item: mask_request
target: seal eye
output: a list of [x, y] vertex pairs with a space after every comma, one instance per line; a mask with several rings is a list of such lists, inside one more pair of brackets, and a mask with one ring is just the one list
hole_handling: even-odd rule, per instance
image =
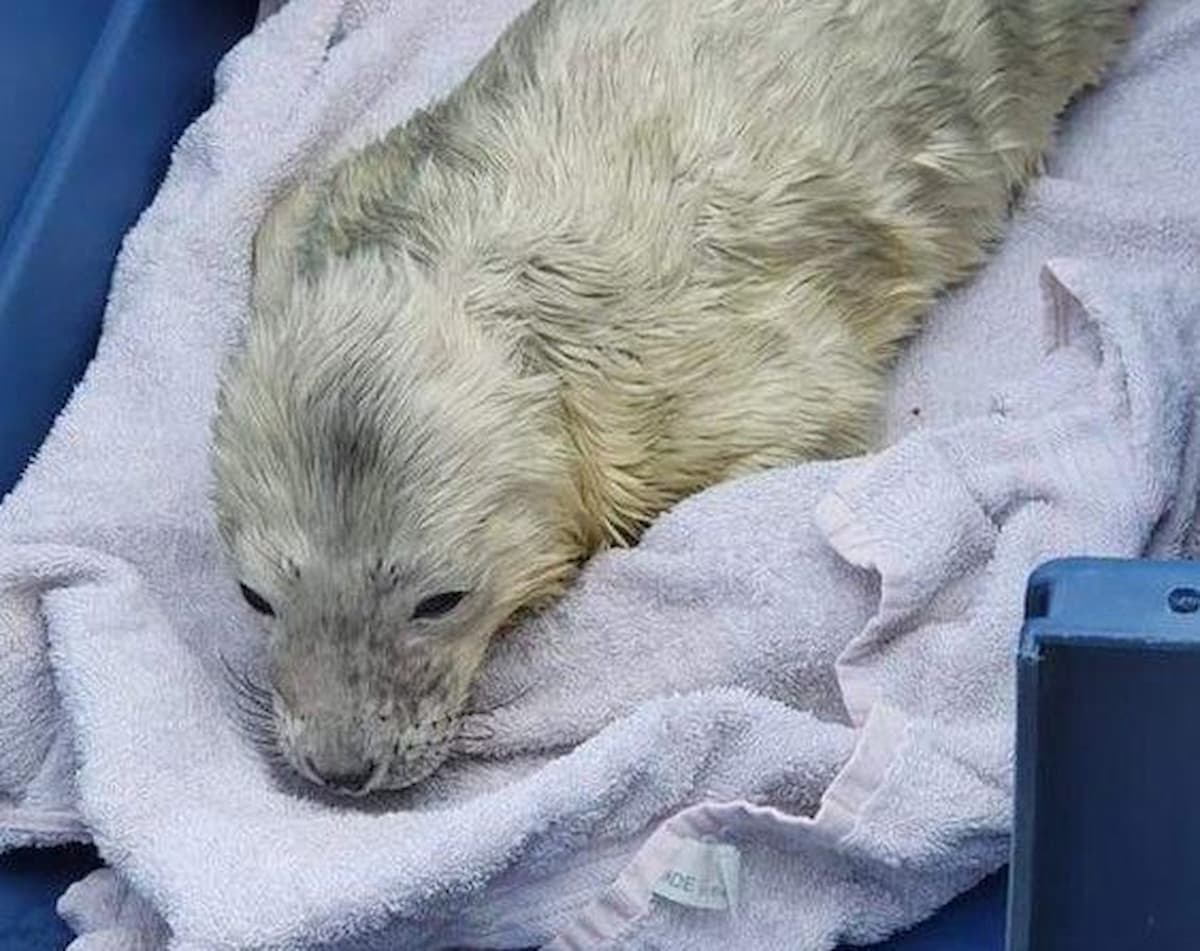
[[270, 603], [257, 592], [244, 584], [240, 584], [239, 587], [244, 598], [251, 608], [261, 614], [268, 616], [274, 616], [274, 611]]
[[466, 595], [466, 591], [454, 591], [437, 594], [423, 599], [416, 605], [412, 616], [413, 620], [436, 618], [446, 615], [458, 605]]

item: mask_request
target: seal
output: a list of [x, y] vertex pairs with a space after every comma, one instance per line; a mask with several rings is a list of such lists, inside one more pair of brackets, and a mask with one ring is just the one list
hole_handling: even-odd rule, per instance
[[515, 21], [466, 80], [445, 98], [326, 172], [295, 184], [272, 207], [255, 236], [249, 329], [222, 374], [212, 445], [217, 521], [247, 601], [266, 624], [269, 684], [260, 685], [273, 743], [288, 765], [311, 781], [348, 794], [404, 787], [426, 776], [449, 756], [489, 641], [516, 617], [558, 596], [588, 556], [605, 546], [631, 544], [654, 517], [691, 492], [765, 467], [857, 453], [871, 443], [888, 363], [937, 293], [969, 275], [999, 234], [1012, 199], [1037, 171], [1058, 114], [1078, 90], [1096, 80], [1127, 30], [1133, 0], [541, 0]]

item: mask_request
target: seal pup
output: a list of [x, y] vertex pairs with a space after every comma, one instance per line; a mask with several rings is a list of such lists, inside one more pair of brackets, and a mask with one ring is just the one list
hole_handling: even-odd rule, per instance
[[630, 544], [655, 516], [691, 492], [765, 467], [855, 453], [869, 446], [888, 362], [939, 291], [969, 275], [999, 233], [1012, 197], [1035, 175], [1059, 113], [1078, 90], [1096, 80], [1126, 31], [1133, 0], [543, 0], [515, 21], [472, 73], [450, 95], [321, 175], [296, 183], [269, 211], [254, 240], [251, 321], [222, 376], [212, 447], [218, 525], [246, 599], [268, 630], [269, 682], [259, 686], [273, 745], [292, 768], [313, 782], [350, 794], [410, 785], [448, 757], [488, 642], [516, 616], [557, 596], [587, 557], [604, 546]]

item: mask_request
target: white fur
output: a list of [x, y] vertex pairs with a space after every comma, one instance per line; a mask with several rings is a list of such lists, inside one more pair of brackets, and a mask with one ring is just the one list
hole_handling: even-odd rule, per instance
[[[939, 290], [969, 274], [999, 232], [1010, 198], [1035, 173], [1058, 113], [1078, 88], [1095, 79], [1125, 30], [1130, 0], [542, 0], [515, 23], [470, 78], [446, 99], [316, 181], [300, 183], [270, 214], [256, 240], [256, 293], [248, 340], [225, 374], [214, 441], [219, 521], [242, 579], [274, 605], [273, 677], [285, 755], [301, 770], [306, 756], [333, 774], [382, 763], [372, 785], [405, 786], [440, 763], [490, 637], [514, 614], [555, 596], [586, 557], [604, 544], [631, 542], [655, 515], [692, 491], [765, 466], [858, 452], [869, 444], [885, 366]], [[448, 589], [471, 592], [444, 620], [410, 620], [420, 598]]]

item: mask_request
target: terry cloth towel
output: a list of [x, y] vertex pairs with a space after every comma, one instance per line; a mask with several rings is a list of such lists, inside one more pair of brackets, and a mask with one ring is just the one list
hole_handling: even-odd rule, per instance
[[1188, 544], [1196, 490], [1194, 331], [1200, 312], [1200, 203], [1192, 163], [1200, 129], [1200, 9], [1186, 0], [1150, 0], [1140, 16], [1135, 40], [1103, 89], [1075, 106], [1047, 177], [1031, 191], [996, 258], [976, 280], [945, 299], [896, 372], [887, 450], [871, 457], [778, 470], [713, 488], [662, 517], [636, 549], [597, 557], [563, 603], [497, 643], [481, 688], [481, 705], [499, 704], [484, 758], [464, 759], [380, 808], [337, 806], [281, 791], [233, 725], [218, 653], [249, 664], [256, 653], [255, 623], [223, 566], [208, 507], [207, 434], [220, 358], [246, 317], [250, 236], [282, 183], [378, 134], [460, 78], [522, 4], [516, 0], [292, 0], [223, 61], [214, 106], [181, 140], [165, 185], [122, 249], [97, 357], [33, 466], [0, 508], [0, 844], [94, 837], [110, 867], [73, 886], [60, 903], [83, 948], [400, 947], [824, 948], [875, 939], [918, 920], [1004, 862], [1012, 775], [1013, 656], [1025, 575], [1040, 560], [1063, 553], [1178, 555]]

